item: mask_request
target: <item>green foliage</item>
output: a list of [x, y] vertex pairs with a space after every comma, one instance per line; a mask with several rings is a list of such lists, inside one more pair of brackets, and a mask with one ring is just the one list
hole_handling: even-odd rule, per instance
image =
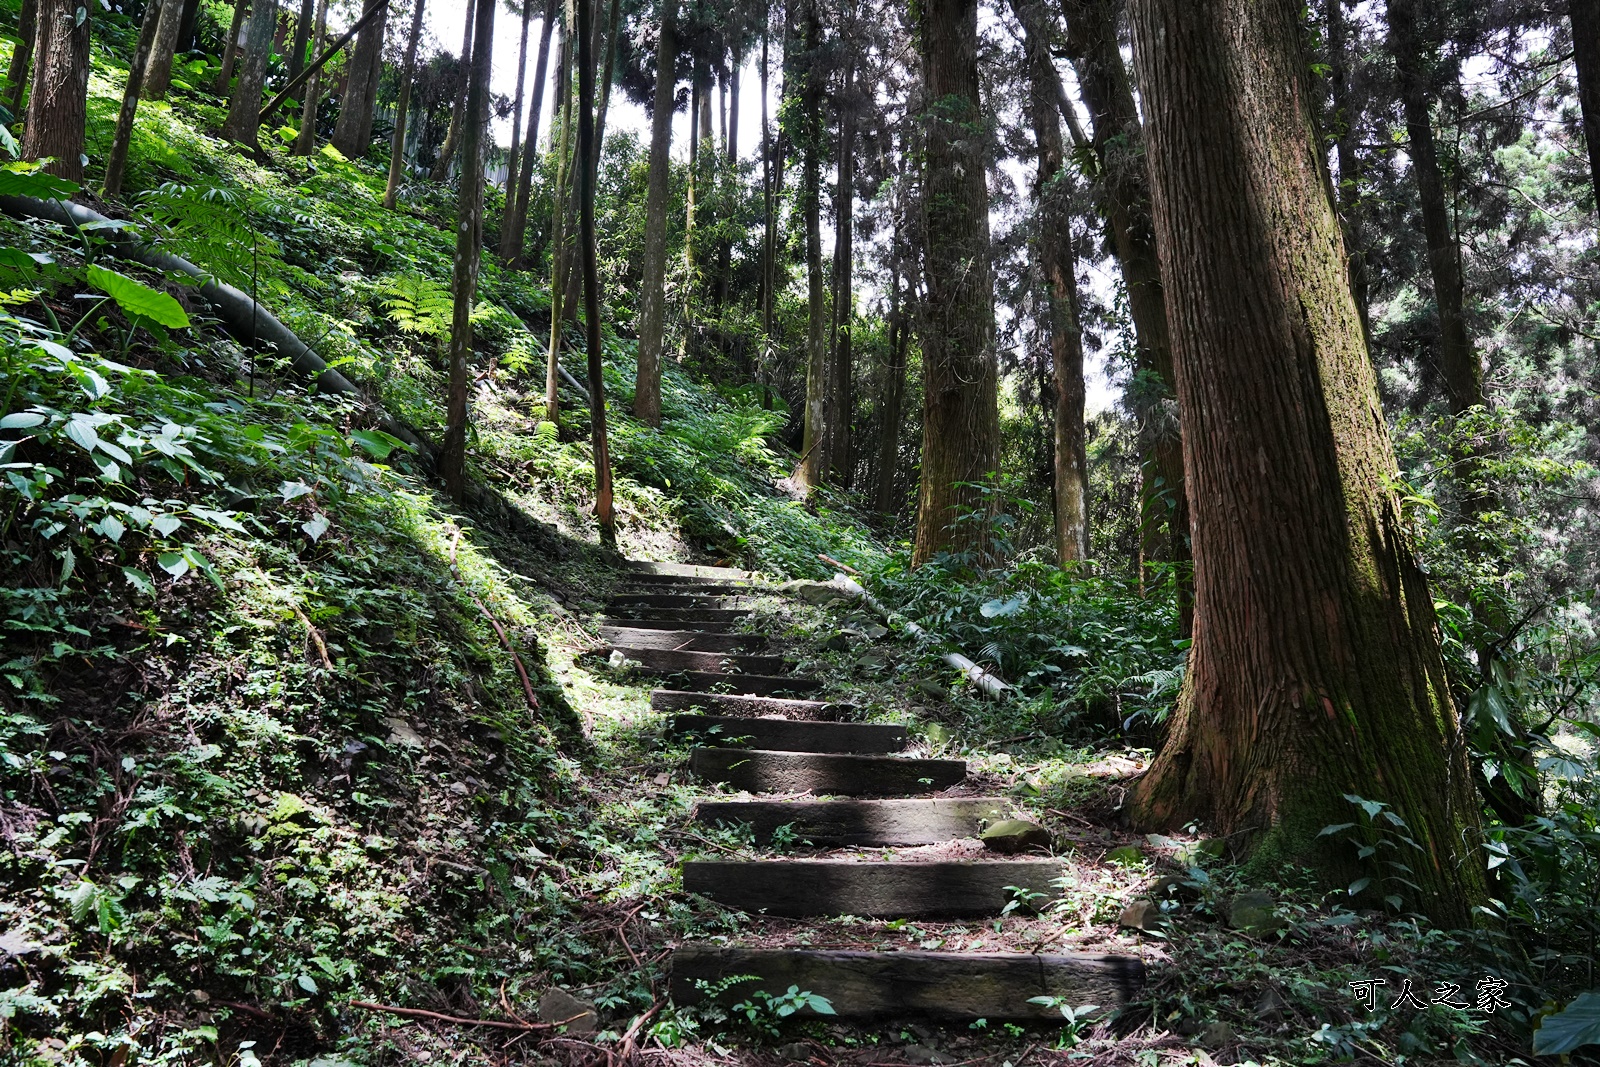
[[86, 269], [87, 281], [113, 298], [124, 313], [171, 329], [186, 328], [191, 324], [188, 315], [173, 297], [117, 272], [91, 263]]
[[437, 340], [448, 340], [452, 327], [453, 302], [449, 290], [443, 285], [417, 273], [403, 273], [384, 280], [379, 289], [387, 317], [404, 333]]
[[1583, 1046], [1600, 1044], [1600, 992], [1591, 991], [1582, 994], [1559, 1012], [1544, 1018], [1534, 1036], [1534, 1055], [1556, 1055], [1569, 1053]]

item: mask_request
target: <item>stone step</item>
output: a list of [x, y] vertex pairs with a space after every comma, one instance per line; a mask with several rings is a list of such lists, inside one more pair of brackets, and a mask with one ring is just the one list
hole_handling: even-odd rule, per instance
[[699, 671], [676, 671], [673, 678], [684, 691], [719, 692], [767, 696], [781, 694], [798, 694], [820, 690], [824, 686], [820, 679], [798, 676], [778, 676], [747, 674], [721, 674]]
[[607, 603], [607, 609], [651, 607], [652, 608], [711, 609], [748, 608], [753, 602], [753, 598], [741, 597], [708, 596], [676, 593], [637, 593], [613, 595]]
[[691, 752], [690, 770], [700, 778], [752, 793], [812, 793], [821, 795], [876, 796], [938, 792], [963, 780], [966, 775], [966, 761], [952, 760], [909, 759], [889, 756], [828, 754], [750, 749], [700, 747]]
[[694, 578], [720, 580], [748, 580], [755, 577], [754, 573], [733, 568], [670, 562], [627, 561], [627, 570], [635, 575], [647, 575], [672, 578]]
[[691, 620], [644, 618], [619, 618], [606, 616], [601, 618], [602, 629], [655, 630], [673, 632], [692, 632], [702, 634], [728, 634], [734, 631], [738, 620]]
[[609, 620], [624, 620], [626, 625], [637, 626], [641, 620], [671, 621], [674, 629], [706, 630], [706, 623], [732, 623], [751, 615], [750, 609], [676, 608], [665, 608], [653, 606], [632, 606], [621, 605], [607, 607], [605, 617]]
[[917, 846], [976, 836], [984, 822], [992, 823], [1012, 816], [1012, 804], [1003, 798], [917, 798], [909, 799], [808, 801], [700, 801], [695, 808], [695, 820], [703, 824], [749, 824], [758, 843], [769, 843], [778, 827], [788, 827], [796, 840], [822, 846]]
[[[735, 975], [753, 975], [760, 981], [733, 985], [719, 997], [728, 1006], [748, 998], [758, 989], [778, 996], [792, 985], [826, 998], [838, 1016], [851, 1019], [919, 1017], [955, 1021], [975, 1020], [1061, 1022], [1060, 1010], [1045, 1004], [1028, 1003], [1034, 997], [1059, 997], [1071, 1006], [1098, 1005], [1096, 1016], [1124, 1006], [1139, 996], [1146, 975], [1138, 957], [1084, 953], [1054, 954], [902, 951], [886, 952], [740, 948], [689, 943], [672, 951], [668, 991], [676, 1005], [703, 1003], [707, 996], [696, 981], [714, 984]], [[801, 1016], [816, 1017], [807, 1008]]]
[[700, 711], [716, 715], [758, 717], [767, 716], [824, 721], [852, 718], [857, 710], [851, 705], [824, 701], [660, 689], [651, 692], [651, 708], [656, 711]]
[[639, 627], [617, 627], [605, 626], [601, 632], [602, 638], [612, 645], [639, 648], [647, 648], [682, 651], [717, 652], [754, 652], [767, 648], [769, 643], [766, 636], [718, 634], [695, 631], [650, 629]]
[[884, 753], [901, 751], [908, 741], [904, 726], [851, 723], [820, 722], [775, 718], [755, 718], [731, 716], [678, 715], [669, 720], [668, 733], [675, 736], [688, 736], [707, 746], [734, 745], [745, 748], [818, 753]]
[[868, 917], [984, 917], [998, 915], [1016, 896], [1010, 886], [1046, 895], [1035, 900], [1036, 905], [1058, 897], [1061, 891], [1053, 884], [1066, 870], [1061, 862], [1020, 860], [908, 861], [896, 862], [839, 860], [717, 860], [686, 860], [682, 865], [683, 889], [745, 912], [791, 917], [854, 915]]
[[779, 675], [794, 669], [794, 663], [779, 656], [738, 654], [739, 653], [678, 650], [613, 644], [613, 649], [621, 651], [625, 656], [657, 672], [672, 673], [687, 671], [720, 675], [728, 674]]
[[749, 583], [720, 583], [696, 581], [630, 580], [615, 589], [615, 594], [671, 594], [701, 596], [756, 596], [770, 592], [769, 588]]

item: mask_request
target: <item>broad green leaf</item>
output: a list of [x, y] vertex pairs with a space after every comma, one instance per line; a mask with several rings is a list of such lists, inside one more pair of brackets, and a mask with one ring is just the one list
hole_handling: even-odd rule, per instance
[[154, 595], [155, 589], [153, 582], [146, 575], [134, 568], [124, 566], [121, 569], [126, 581], [145, 595]]
[[385, 460], [397, 448], [409, 450], [409, 446], [399, 439], [382, 431], [366, 430], [355, 430], [349, 435], [352, 441], [366, 450], [379, 460]]
[[69, 420], [64, 424], [63, 429], [67, 436], [87, 452], [93, 453], [99, 442], [98, 434], [92, 424], [81, 419], [75, 418]]
[[161, 567], [175, 578], [180, 578], [190, 570], [190, 564], [182, 552], [162, 552], [158, 558], [158, 562]]
[[178, 516], [170, 514], [159, 514], [152, 518], [151, 523], [155, 530], [162, 536], [170, 536], [182, 526], [182, 520]]
[[9, 414], [0, 419], [0, 429], [23, 429], [38, 426], [46, 420], [46, 416], [40, 413], [30, 411]]
[[1569, 1053], [1583, 1046], [1600, 1044], [1600, 991], [1589, 991], [1581, 994], [1562, 1011], [1544, 1018], [1533, 1039], [1533, 1051], [1536, 1056], [1547, 1056]]
[[328, 518], [321, 513], [317, 513], [308, 521], [301, 524], [301, 528], [313, 542], [317, 541], [328, 531], [330, 524]]
[[180, 304], [172, 297], [125, 275], [91, 264], [86, 270], [89, 282], [112, 297], [126, 314], [137, 315], [169, 328], [184, 328], [190, 326], [190, 320]]
[[288, 502], [301, 496], [308, 495], [314, 491], [310, 486], [301, 481], [284, 481], [278, 488], [284, 502]]
[[62, 198], [69, 198], [81, 189], [78, 183], [41, 172], [27, 173], [6, 169], [0, 169], [0, 196], [22, 196], [48, 200]]

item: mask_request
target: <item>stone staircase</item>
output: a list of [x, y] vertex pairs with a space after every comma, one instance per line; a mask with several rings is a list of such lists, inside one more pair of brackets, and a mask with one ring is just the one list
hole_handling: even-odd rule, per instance
[[[697, 804], [695, 819], [704, 825], [743, 823], [752, 826], [757, 844], [770, 844], [776, 832], [841, 854], [804, 859], [696, 859], [682, 864], [683, 888], [727, 907], [769, 916], [973, 919], [999, 916], [1020, 889], [1055, 897], [1063, 865], [1047, 858], [895, 859], [891, 850], [974, 838], [985, 825], [1013, 816], [1006, 798], [938, 795], [967, 779], [966, 761], [900, 756], [910, 741], [903, 726], [854, 723], [855, 708], [819, 699], [822, 682], [803, 676], [761, 636], [731, 632], [765, 591], [745, 571], [689, 565], [635, 563], [625, 588], [609, 602], [603, 635], [611, 649], [673, 680], [677, 688], [652, 691], [651, 707], [668, 717], [668, 733], [694, 740], [689, 769], [700, 779], [758, 796], [748, 801], [712, 796]], [[948, 1021], [1061, 1019], [1058, 1009], [1031, 998], [1061, 998], [1070, 1005], [1096, 1004], [1106, 1011], [1125, 1005], [1143, 982], [1143, 966], [1137, 957], [1072, 953], [835, 950], [684, 944], [671, 953], [670, 993], [680, 1005], [704, 999], [703, 985], [738, 975], [753, 975], [774, 995], [792, 986], [823, 996], [843, 1018], [918, 1017]], [[729, 990], [729, 1000], [747, 998], [755, 986], [747, 982]], [[873, 848], [870, 860], [853, 851]]]

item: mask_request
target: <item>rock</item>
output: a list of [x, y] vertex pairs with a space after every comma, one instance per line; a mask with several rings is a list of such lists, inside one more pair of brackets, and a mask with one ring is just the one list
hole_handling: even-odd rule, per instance
[[1255, 1009], [1258, 1016], [1275, 1022], [1284, 1020], [1288, 1004], [1274, 987], [1268, 986], [1262, 993], [1256, 1004]]
[[1185, 879], [1174, 875], [1163, 875], [1149, 886], [1149, 893], [1155, 900], [1178, 899], [1190, 901], [1198, 900], [1201, 895], [1197, 887]]
[[787, 1062], [804, 1063], [808, 1062], [812, 1054], [812, 1047], [805, 1042], [798, 1041], [777, 1046], [774, 1051], [779, 1058]]
[[978, 837], [988, 849], [1006, 854], [1013, 854], [1036, 849], [1048, 849], [1051, 844], [1051, 835], [1045, 828], [1025, 820], [1007, 819], [996, 822], [981, 832]]
[[1238, 1038], [1233, 1028], [1229, 1023], [1217, 1021], [1206, 1025], [1199, 1034], [1199, 1042], [1208, 1048], [1223, 1048], [1234, 1044]]
[[621, 669], [626, 663], [627, 656], [620, 650], [613, 650], [608, 657], [608, 665], [611, 669], [616, 670]]
[[1130, 845], [1116, 848], [1106, 853], [1105, 859], [1109, 862], [1125, 866], [1133, 866], [1147, 863], [1144, 853], [1138, 848]]
[[1270, 894], [1259, 890], [1252, 890], [1236, 896], [1229, 907], [1229, 924], [1232, 928], [1256, 935], [1265, 935], [1283, 928], [1288, 923], [1276, 913], [1276, 901]]
[[794, 580], [783, 584], [778, 587], [779, 592], [792, 596], [806, 603], [819, 606], [824, 605], [840, 597], [843, 590], [832, 583], [807, 580]]
[[907, 1045], [901, 1052], [906, 1062], [911, 1064], [928, 1065], [951, 1064], [957, 1062], [956, 1057], [922, 1044]]
[[1159, 907], [1152, 901], [1145, 899], [1135, 899], [1127, 904], [1119, 915], [1118, 922], [1119, 926], [1143, 931], [1148, 930], [1157, 924], [1161, 913]]
[[825, 651], [832, 652], [847, 652], [850, 648], [850, 641], [844, 633], [836, 633], [823, 642], [820, 647]]
[[868, 625], [865, 629], [865, 635], [872, 640], [880, 640], [888, 636], [889, 632], [888, 628], [880, 624], [874, 623]]
[[40, 952], [44, 946], [37, 942], [32, 941], [27, 935], [25, 928], [21, 927], [0, 934], [0, 958], [11, 957], [19, 958]]
[[596, 1032], [599, 1017], [594, 1005], [577, 997], [558, 987], [552, 987], [538, 1001], [538, 1017], [540, 1022], [564, 1024], [565, 1032], [575, 1034]]
[[397, 717], [389, 717], [384, 720], [390, 731], [386, 739], [389, 744], [403, 744], [411, 747], [420, 748], [425, 747], [424, 739], [414, 730], [406, 719]]

